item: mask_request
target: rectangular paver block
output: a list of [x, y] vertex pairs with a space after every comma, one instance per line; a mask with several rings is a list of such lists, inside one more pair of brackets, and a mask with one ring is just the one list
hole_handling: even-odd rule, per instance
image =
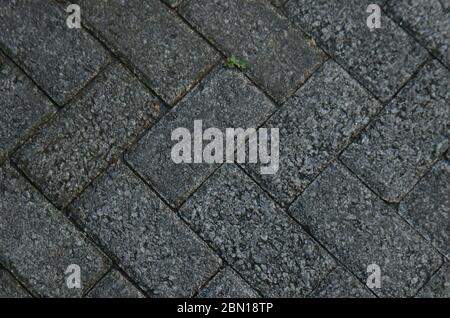
[[366, 22], [369, 15], [366, 11], [369, 4], [377, 4], [382, 5], [384, 1], [362, 0], [291, 0], [286, 3], [285, 8], [286, 13], [291, 20], [314, 37], [318, 44], [322, 47], [365, 86], [383, 101], [387, 101], [409, 80], [421, 63], [425, 61], [427, 53], [417, 42], [386, 16], [382, 12], [380, 29], [369, 29]]
[[100, 280], [97, 284], [87, 295], [88, 298], [144, 298], [144, 295], [117, 270], [111, 270], [105, 277]]
[[439, 250], [450, 259], [450, 162], [442, 161], [435, 165], [432, 169], [415, 187], [404, 199], [400, 204], [399, 209], [399, 213], [435, 246]]
[[399, 1], [388, 1], [386, 5], [386, 9], [400, 25], [406, 28], [436, 56], [442, 60], [450, 68], [450, 2], [446, 0], [401, 0]]
[[423, 289], [418, 293], [417, 297], [424, 298], [446, 298], [446, 299], [450, 298], [450, 264], [445, 263], [441, 268], [431, 279]]
[[[223, 134], [226, 128], [257, 128], [277, 107], [241, 73], [233, 70], [228, 70], [219, 66], [212, 71], [208, 76], [156, 125], [148, 133], [127, 156], [128, 161], [147, 182], [154, 186], [157, 191], [174, 207], [178, 206], [217, 168], [218, 164], [200, 163], [185, 163], [175, 164], [171, 157], [172, 148], [178, 141], [171, 141], [171, 135], [174, 130], [181, 127], [187, 128], [193, 138], [194, 120], [202, 120], [203, 131], [211, 127], [220, 129]], [[205, 140], [204, 145], [208, 144]]]
[[266, 175], [260, 174], [259, 164], [245, 164], [245, 169], [278, 201], [283, 205], [289, 205], [345, 147], [356, 134], [368, 123], [370, 118], [381, 108], [381, 104], [356, 82], [339, 66], [334, 62], [328, 62], [310, 78], [310, 79], [293, 97], [288, 100], [281, 110], [271, 117], [264, 127], [280, 129], [280, 158], [279, 169], [276, 174]]
[[442, 263], [442, 257], [415, 231], [402, 219], [396, 213], [395, 207], [384, 202], [368, 189], [342, 165], [336, 163], [331, 166], [320, 175], [290, 208], [289, 212], [319, 241], [334, 255], [350, 269], [360, 280], [365, 282], [369, 278], [368, 267], [373, 264], [379, 265], [381, 273], [381, 288], [372, 288], [374, 292], [380, 296], [399, 297], [411, 297], [419, 290]]
[[65, 13], [63, 9], [51, 1], [19, 0], [15, 1], [0, 1], [0, 45], [37, 83], [41, 87], [60, 105], [64, 104], [91, 80], [109, 60], [109, 56], [102, 46], [83, 29], [70, 29], [65, 22], [70, 13]]
[[266, 1], [244, 0], [190, 0], [184, 2], [180, 7], [181, 14], [188, 20], [202, 33], [219, 47], [222, 52], [228, 56], [234, 55], [239, 59], [248, 62], [248, 73], [250, 77], [279, 102], [282, 102], [294, 92], [324, 60], [324, 55], [301, 31], [295, 28]]
[[[0, 170], [0, 233], [0, 262], [14, 273], [14, 274], [34, 295], [48, 297], [80, 297], [99, 280], [109, 267], [109, 261], [83, 234], [79, 232], [71, 222], [10, 166], [5, 164]], [[64, 273], [72, 263], [80, 267], [81, 289], [69, 289], [66, 280], [70, 277]]]
[[263, 192], [256, 184], [235, 165], [223, 165], [180, 209], [179, 213], [205, 241], [206, 241], [256, 290], [266, 297], [301, 297], [309, 293], [335, 266], [334, 260], [320, 247], [307, 236], [300, 226], [296, 223]]
[[35, 128], [45, 121], [56, 111], [56, 107], [51, 103], [26, 76], [11, 63], [0, 54], [0, 110], [1, 114], [0, 119], [0, 161], [5, 157], [12, 152], [13, 149], [19, 145], [29, 137]]
[[159, 117], [161, 111], [159, 102], [142, 84], [120, 65], [115, 64], [107, 68], [86, 90], [81, 97], [66, 107], [40, 129], [36, 135], [15, 154], [14, 159], [18, 165], [42, 190], [47, 197], [59, 207], [64, 207], [94, 178], [105, 169], [110, 162], [119, 154]]
[[155, 297], [190, 297], [213, 275], [220, 265], [220, 260], [213, 253], [204, 242], [200, 241], [195, 235], [146, 185], [123, 164], [119, 164], [111, 167], [107, 174], [98, 179], [83, 193], [81, 197], [70, 206], [70, 214], [100, 246], [104, 247], [115, 259], [119, 266], [133, 278], [146, 292]]
[[319, 285], [309, 297], [316, 298], [374, 298], [375, 296], [354, 276], [342, 267], [338, 267], [329, 274]]
[[181, 98], [218, 60], [219, 55], [199, 36], [163, 4], [158, 0], [138, 0], [128, 1], [114, 0], [100, 1], [83, 0], [80, 4], [90, 27], [121, 57], [132, 65], [138, 72], [149, 86], [169, 104], [173, 104]]
[[449, 124], [450, 112], [450, 72], [438, 63], [434, 61], [422, 68], [415, 79], [408, 83], [399, 94], [386, 108], [383, 112], [354, 143], [349, 146], [341, 156], [343, 162], [384, 199], [391, 202], [398, 202], [420, 179], [449, 147], [450, 128]]
[[244, 280], [229, 267], [226, 268], [217, 273], [211, 281], [207, 285], [196, 297], [203, 298], [258, 298], [259, 296]]

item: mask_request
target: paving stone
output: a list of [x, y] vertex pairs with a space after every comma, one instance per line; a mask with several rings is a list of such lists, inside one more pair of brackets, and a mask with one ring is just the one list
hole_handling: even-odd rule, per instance
[[90, 298], [144, 298], [145, 296], [124, 277], [121, 273], [116, 270], [112, 270], [88, 293], [87, 297]]
[[417, 297], [424, 298], [450, 298], [450, 265], [446, 262], [441, 268], [431, 279], [428, 283], [419, 293]]
[[181, 4], [181, 2], [184, 0], [163, 0], [164, 2], [172, 7], [176, 7]]
[[448, 105], [450, 101], [450, 73], [437, 62], [433, 62], [426, 65], [412, 82], [408, 83], [400, 93], [387, 107], [378, 119], [372, 123], [366, 132], [345, 150], [341, 157], [344, 163], [363, 179], [369, 186], [387, 201], [398, 202], [420, 179], [449, 147], [449, 127], [450, 109]]
[[203, 120], [203, 130], [212, 127], [218, 128], [224, 133], [226, 128], [257, 128], [277, 107], [243, 75], [238, 71], [217, 67], [210, 74], [155, 126], [149, 132], [126, 157], [128, 161], [148, 183], [152, 184], [161, 195], [174, 207], [178, 206], [217, 168], [218, 164], [198, 163], [185, 163], [175, 164], [171, 158], [171, 148], [177, 143], [171, 140], [171, 133], [177, 128], [185, 126], [192, 134], [195, 120]]
[[65, 22], [69, 14], [50, 1], [15, 0], [13, 1], [2, 1], [0, 5], [0, 45], [37, 83], [41, 87], [60, 105], [64, 104], [92, 79], [109, 60], [109, 56], [98, 42], [82, 29], [69, 29]]
[[330, 275], [319, 284], [319, 285], [309, 297], [316, 298], [374, 298], [375, 296], [357, 279], [350, 273], [346, 270], [341, 267], [338, 267], [330, 273]]
[[202, 298], [257, 298], [259, 297], [257, 293], [241, 278], [230, 268], [228, 267], [219, 272], [198, 295], [197, 297]]
[[290, 99], [286, 103], [280, 111], [271, 118], [263, 127], [280, 128], [280, 158], [279, 169], [276, 174], [261, 174], [259, 164], [246, 164], [245, 169], [250, 172], [255, 180], [283, 205], [288, 205], [300, 194], [350, 141], [368, 122], [370, 117], [376, 113], [382, 106], [341, 68], [334, 62], [327, 62], [321, 69], [317, 71], [305, 85]]
[[442, 60], [450, 68], [450, 63], [450, 1], [434, 0], [401, 0], [399, 1], [388, 1], [386, 6], [388, 11], [399, 24], [412, 32], [414, 36], [436, 56]]
[[[0, 169], [0, 233], [0, 262], [7, 268], [35, 295], [47, 297], [79, 297], [95, 283], [109, 269], [109, 260], [76, 229], [61, 212], [56, 209], [23, 178], [10, 166], [6, 165]], [[69, 289], [66, 284], [66, 279], [70, 277], [64, 274], [71, 263], [80, 266], [81, 272], [81, 289]]]
[[16, 279], [5, 270], [4, 269], [0, 269], [0, 298], [27, 298], [31, 297], [25, 289], [18, 283]]
[[396, 213], [394, 206], [385, 203], [369, 190], [341, 164], [333, 164], [319, 176], [291, 207], [289, 211], [304, 227], [334, 255], [342, 262], [362, 281], [366, 281], [369, 275], [366, 270], [370, 264], [377, 264], [381, 270], [381, 289], [374, 288], [373, 291], [380, 296], [407, 297], [413, 296], [418, 290], [440, 266], [443, 258], [403, 220]]
[[126, 1], [118, 0], [96, 1], [84, 0], [80, 2], [89, 25], [99, 37], [105, 39], [109, 46], [125, 60], [130, 62], [134, 69], [138, 70], [145, 82], [169, 104], [173, 104], [187, 92], [212, 66], [218, 62], [219, 55], [204, 40], [188, 27], [185, 23], [158, 0], [144, 0]]
[[13, 149], [30, 136], [33, 129], [49, 118], [49, 116], [55, 112], [56, 108], [52, 104], [32, 83], [27, 77], [1, 55], [0, 56], [0, 109], [1, 113], [0, 122], [0, 161], [10, 153]]
[[256, 290], [266, 297], [299, 297], [307, 294], [334, 268], [335, 264], [332, 258], [303, 232], [300, 226], [285, 214], [253, 181], [234, 165], [227, 164], [221, 167], [180, 209], [179, 213], [203, 239], [213, 247]]
[[[286, 3], [285, 10], [288, 17], [301, 28], [313, 36], [317, 43], [331, 55], [365, 86], [383, 101], [388, 101], [409, 79], [426, 57], [427, 53], [417, 42], [386, 16], [382, 15], [381, 28], [371, 31], [366, 24], [369, 15], [366, 11], [369, 4], [378, 3], [371, 0], [350, 0], [346, 1], [336, 0], [291, 0]], [[385, 1], [377, 1], [380, 6]]]
[[450, 163], [442, 161], [435, 165], [431, 171], [425, 176], [405, 198], [400, 204], [398, 212], [439, 250], [450, 259]]
[[282, 7], [284, 3], [288, 2], [286, 1], [288, 0], [270, 0], [273, 5], [277, 7]]
[[60, 112], [49, 122], [44, 125], [34, 137], [17, 152], [14, 158], [18, 165], [43, 191], [46, 196], [59, 207], [64, 207], [94, 178], [101, 172], [138, 136], [146, 129], [151, 126], [160, 114], [160, 105], [156, 98], [147, 91], [145, 87], [121, 66], [116, 64], [110, 67], [95, 80], [86, 90], [83, 95]]
[[265, 1], [245, 0], [191, 0], [183, 3], [180, 7], [180, 13], [188, 20], [202, 33], [213, 42], [228, 56], [234, 55], [241, 60], [248, 62], [249, 67], [247, 73], [277, 101], [282, 102], [294, 92], [325, 59], [323, 53], [300, 31], [292, 26], [284, 16], [279, 15], [273, 7]]
[[96, 180], [70, 207], [70, 214], [95, 240], [115, 257], [118, 265], [146, 290], [151, 295], [157, 297], [189, 297], [205, 283], [214, 273], [220, 265], [220, 260], [212, 252], [205, 243], [199, 240], [195, 235], [149, 188], [124, 165], [120, 164], [112, 167], [107, 174]]

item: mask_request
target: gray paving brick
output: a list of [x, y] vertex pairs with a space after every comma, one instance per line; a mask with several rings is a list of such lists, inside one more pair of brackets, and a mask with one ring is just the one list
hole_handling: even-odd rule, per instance
[[289, 211], [317, 239], [334, 255], [344, 263], [361, 281], [366, 281], [368, 277], [367, 268], [370, 264], [377, 264], [381, 269], [381, 289], [373, 288], [374, 292], [381, 296], [407, 297], [414, 295], [430, 276], [442, 264], [442, 257], [403, 220], [397, 215], [394, 207], [385, 203], [369, 190], [341, 164], [333, 164], [319, 176], [291, 207]]
[[173, 104], [189, 90], [218, 60], [219, 56], [201, 37], [196, 34], [179, 18], [158, 0], [136, 0], [132, 1], [110, 0], [100, 2], [87, 0], [82, 0], [81, 4], [85, 16], [94, 31], [109, 44], [114, 51], [132, 64], [133, 68], [139, 71], [146, 83], [169, 104]]
[[450, 298], [450, 265], [446, 262], [441, 268], [431, 279], [423, 289], [419, 293], [416, 297], [425, 298]]
[[1, 114], [0, 121], [0, 161], [9, 154], [13, 149], [30, 136], [33, 129], [46, 120], [56, 111], [56, 107], [36, 88], [28, 78], [9, 62], [0, 54], [0, 110]]
[[236, 166], [228, 164], [221, 167], [181, 208], [179, 213], [205, 241], [209, 243], [256, 290], [268, 297], [297, 297], [306, 295], [334, 268], [335, 264], [332, 258], [303, 232], [300, 226], [290, 218], [247, 176]]
[[70, 208], [70, 214], [95, 240], [115, 257], [119, 266], [141, 285], [141, 287], [151, 295], [157, 297], [189, 297], [205, 283], [214, 273], [220, 265], [220, 261], [204, 243], [200, 241], [190, 229], [136, 176], [125, 165], [121, 164], [112, 167], [107, 174], [94, 182]]
[[400, 25], [410, 30], [417, 39], [435, 55], [450, 67], [450, 3], [449, 1], [433, 0], [402, 0], [398, 1], [387, 1], [386, 9]]
[[[316, 41], [320, 45], [365, 86], [383, 101], [387, 101], [407, 82], [418, 67], [425, 59], [427, 53], [417, 42], [386, 16], [382, 15], [381, 29], [371, 31], [367, 26], [366, 22], [369, 15], [366, 11], [368, 5], [377, 2], [370, 0], [349, 0], [345, 1], [337, 0], [291, 0], [286, 3], [285, 10], [289, 18], [300, 27], [313, 36]], [[377, 1], [381, 6], [384, 1]]]
[[176, 7], [181, 4], [181, 2], [184, 0], [163, 0], [164, 2], [172, 7]]
[[450, 259], [450, 163], [441, 160], [433, 168], [405, 198], [400, 204], [399, 209], [399, 213], [435, 246], [439, 250]]
[[142, 132], [153, 124], [155, 120], [160, 114], [160, 105], [156, 98], [126, 70], [118, 64], [109, 67], [86, 90], [83, 95], [60, 112], [40, 129], [38, 133], [15, 154], [14, 159], [18, 165], [43, 191], [46, 196], [59, 207], [64, 207], [95, 177], [106, 168], [109, 163]]
[[144, 295], [125, 278], [121, 273], [116, 270], [112, 270], [88, 293], [87, 297], [90, 298], [144, 298]]
[[198, 295], [197, 297], [202, 298], [257, 298], [259, 297], [257, 293], [241, 278], [229, 267], [228, 267], [220, 271], [207, 285]]
[[0, 298], [27, 298], [31, 297], [27, 291], [18, 283], [16, 279], [5, 270], [0, 268]]
[[180, 7], [181, 14], [186, 18], [201, 32], [212, 41], [228, 56], [234, 55], [238, 58], [248, 62], [249, 66], [247, 73], [277, 101], [282, 102], [296, 90], [324, 60], [324, 55], [313, 43], [306, 38], [302, 32], [292, 26], [285, 17], [278, 14], [272, 6], [265, 1], [245, 0], [191, 0], [183, 3]]
[[370, 117], [381, 108], [380, 104], [342, 69], [334, 62], [328, 62], [320, 69], [311, 78], [264, 126], [270, 128], [274, 127], [280, 129], [280, 160], [279, 169], [276, 174], [262, 175], [257, 164], [246, 164], [245, 167], [260, 184], [277, 200], [283, 205], [288, 205], [300, 194], [350, 141], [368, 122]]
[[375, 296], [357, 279], [350, 273], [342, 267], [338, 267], [330, 273], [330, 275], [319, 284], [319, 285], [309, 297], [316, 298], [374, 298]]
[[0, 46], [13, 57], [16, 62], [21, 65], [30, 76], [60, 105], [64, 104], [72, 97], [91, 79], [96, 75], [109, 59], [107, 52], [86, 32], [82, 29], [69, 29], [66, 24], [67, 13], [50, 1], [17, 0], [15, 1], [2, 1], [0, 5]]
[[450, 127], [448, 119], [450, 115], [450, 79], [449, 72], [437, 62], [433, 62], [426, 65], [412, 82], [408, 83], [400, 93], [387, 107], [378, 119], [372, 123], [366, 132], [362, 134], [358, 140], [351, 144], [341, 156], [344, 163], [356, 173], [375, 191], [386, 200], [397, 202], [409, 191], [431, 167], [436, 160], [445, 152], [449, 145]]
[[[52, 297], [79, 297], [87, 290], [108, 270], [109, 260], [76, 229], [61, 212], [56, 209], [23, 178], [10, 166], [6, 165], [0, 169], [0, 232], [0, 262], [14, 273], [17, 278], [33, 293], [39, 296]], [[82, 289], [69, 289], [66, 284], [66, 268], [72, 264], [80, 265]]]
[[270, 1], [274, 6], [278, 7], [282, 7], [285, 2], [286, 4], [287, 0], [270, 0]]
[[171, 205], [178, 206], [216, 169], [218, 164], [197, 163], [193, 164], [182, 163], [176, 165], [171, 158], [171, 148], [177, 143], [171, 140], [171, 134], [174, 129], [184, 127], [193, 132], [194, 120], [203, 120], [203, 130], [213, 127], [223, 130], [228, 127], [239, 128], [258, 127], [276, 108], [265, 95], [252, 85], [250, 81], [238, 71], [224, 69], [223, 67], [217, 67], [191, 92], [144, 137], [140, 141], [135, 149], [126, 157], [128, 161]]

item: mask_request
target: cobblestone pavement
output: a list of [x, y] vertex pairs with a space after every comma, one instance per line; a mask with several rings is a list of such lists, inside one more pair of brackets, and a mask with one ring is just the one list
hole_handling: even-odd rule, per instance
[[[0, 297], [450, 297], [450, 1], [444, 0], [105, 0], [1, 0], [0, 13]], [[171, 159], [171, 132], [178, 127], [193, 127], [194, 120], [202, 120], [204, 127], [280, 128], [280, 158], [277, 174], [261, 175], [258, 164], [175, 164]], [[371, 30], [367, 25], [367, 6], [373, 2], [381, 6], [381, 28]], [[80, 5], [82, 28], [69, 28], [66, 22], [70, 2]], [[80, 267], [81, 288], [70, 288], [68, 266], [74, 264]], [[368, 284], [373, 263], [379, 267], [381, 286]], [[231, 55], [247, 63], [247, 68], [231, 68], [224, 65]]]

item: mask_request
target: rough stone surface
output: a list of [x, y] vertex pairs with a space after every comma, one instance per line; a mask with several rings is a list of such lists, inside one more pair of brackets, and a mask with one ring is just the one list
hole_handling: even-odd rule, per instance
[[398, 212], [439, 250], [450, 259], [450, 163], [441, 160], [433, 168], [405, 198], [400, 204]]
[[64, 207], [126, 147], [147, 128], [151, 126], [160, 114], [160, 106], [156, 98], [152, 95], [128, 72], [121, 66], [115, 65], [110, 67], [100, 75], [81, 97], [69, 105], [49, 122], [42, 127], [37, 134], [16, 153], [14, 159], [22, 170], [43, 190], [44, 194], [58, 206]]
[[387, 107], [381, 116], [371, 124], [367, 131], [342, 154], [342, 160], [349, 168], [357, 174], [375, 191], [386, 200], [397, 202], [411, 189], [449, 147], [450, 127], [449, 121], [450, 115], [450, 73], [437, 62], [433, 62], [426, 65], [419, 73], [415, 79], [411, 81]]
[[283, 107], [278, 113], [271, 117], [264, 127], [280, 129], [280, 158], [279, 169], [276, 174], [260, 174], [260, 164], [248, 164], [244, 166], [258, 182], [276, 199], [283, 205], [288, 205], [298, 196], [337, 155], [364, 126], [368, 124], [370, 117], [376, 113], [382, 106], [341, 68], [334, 62], [327, 62]]
[[[75, 228], [62, 213], [56, 209], [23, 178], [10, 166], [6, 165], [0, 169], [0, 232], [0, 262], [7, 268], [35, 295], [49, 297], [80, 297], [87, 290], [108, 270], [109, 260], [79, 232]], [[80, 265], [82, 284], [82, 289], [69, 289], [66, 284], [66, 273], [67, 267], [72, 264]]]
[[184, 0], [162, 0], [166, 3], [172, 7], [176, 7], [181, 4], [181, 2]]
[[374, 288], [373, 291], [380, 296], [409, 297], [413, 296], [424, 284], [434, 271], [438, 269], [442, 262], [442, 257], [430, 247], [428, 243], [419, 235], [402, 219], [397, 215], [394, 207], [385, 203], [369, 190], [341, 164], [333, 164], [319, 176], [292, 206], [289, 211], [297, 220], [335, 256], [363, 281], [368, 278], [367, 267], [372, 264], [376, 264], [380, 267], [382, 280], [380, 289]]
[[163, 4], [158, 0], [136, 0], [130, 1], [114, 0], [100, 1], [82, 0], [81, 4], [83, 8], [84, 15], [94, 30], [102, 38], [126, 61], [130, 61], [133, 67], [141, 73], [146, 83], [168, 103], [173, 104], [189, 90], [218, 60], [218, 54], [202, 39], [197, 35], [183, 22]]
[[252, 85], [250, 81], [238, 71], [228, 70], [222, 67], [218, 67], [206, 78], [168, 114], [144, 137], [127, 157], [128, 162], [173, 206], [178, 206], [216, 169], [218, 164], [199, 163], [191, 164], [183, 163], [175, 164], [171, 157], [171, 149], [178, 141], [171, 141], [171, 134], [176, 128], [185, 127], [193, 134], [194, 120], [203, 120], [203, 131], [210, 127], [219, 128], [224, 134], [227, 127], [257, 128], [276, 108], [265, 95]]
[[[407, 82], [418, 67], [425, 60], [426, 52], [417, 42], [386, 16], [382, 16], [380, 29], [370, 30], [367, 25], [367, 19], [369, 15], [366, 11], [369, 4], [378, 3], [372, 0], [291, 0], [286, 3], [285, 8], [286, 13], [291, 20], [301, 28], [313, 36], [317, 43], [322, 47], [354, 76], [379, 98], [383, 101], [387, 101]], [[383, 5], [383, 1], [378, 1], [379, 5]]]
[[259, 296], [247, 283], [234, 272], [231, 268], [227, 267], [219, 272], [208, 284], [196, 297], [203, 298], [258, 298]]
[[278, 14], [271, 5], [265, 1], [247, 0], [190, 0], [183, 3], [180, 7], [181, 14], [185, 17], [201, 32], [212, 41], [228, 56], [234, 55], [241, 60], [248, 62], [249, 67], [247, 73], [277, 101], [282, 102], [294, 92], [324, 60], [324, 55], [302, 32], [290, 25], [286, 18]]
[[17, 0], [0, 2], [0, 47], [14, 58], [36, 82], [41, 87], [60, 105], [64, 104], [91, 80], [109, 60], [109, 56], [99, 43], [94, 40], [89, 34], [82, 29], [69, 29], [66, 23], [68, 14], [51, 1]]
[[446, 262], [441, 268], [431, 279], [428, 283], [419, 293], [416, 297], [425, 298], [450, 298], [450, 265]]
[[13, 149], [30, 136], [34, 128], [49, 118], [49, 116], [55, 112], [56, 108], [52, 104], [33, 84], [28, 78], [9, 62], [0, 54], [0, 110], [1, 114], [0, 121], [0, 161], [10, 153]]
[[334, 270], [331, 273], [327, 278], [323, 280], [320, 284], [309, 297], [316, 298], [374, 298], [375, 296], [357, 279], [350, 273], [346, 270], [341, 267], [339, 267]]
[[120, 272], [116, 270], [112, 270], [88, 293], [87, 297], [90, 298], [144, 298], [145, 296], [124, 277]]
[[388, 11], [399, 24], [412, 32], [417, 38], [423, 44], [434, 54], [450, 67], [450, 2], [446, 0], [402, 0], [398, 1], [388, 1], [386, 6]]
[[112, 166], [106, 175], [96, 180], [90, 188], [69, 208], [71, 217], [75, 219], [96, 241], [113, 255], [119, 266], [138, 282], [149, 295], [156, 297], [188, 297], [193, 295], [214, 273], [220, 265], [220, 261], [212, 252], [205, 243], [200, 241], [190, 229], [138, 178], [123, 164]]
[[335, 264], [332, 258], [303, 232], [300, 226], [287, 216], [253, 181], [234, 165], [226, 164], [219, 169], [181, 208], [179, 213], [205, 241], [209, 243], [256, 290], [266, 297], [299, 297], [307, 294], [334, 268]]
[[26, 290], [21, 286], [20, 285], [14, 277], [5, 270], [0, 268], [0, 298], [26, 298], [30, 297], [30, 296]]

